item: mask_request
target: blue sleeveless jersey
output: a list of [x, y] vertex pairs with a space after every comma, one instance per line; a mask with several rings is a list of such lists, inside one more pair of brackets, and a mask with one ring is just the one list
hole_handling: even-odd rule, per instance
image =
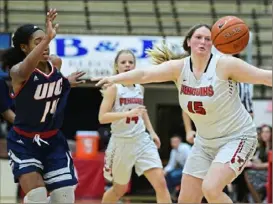
[[52, 66], [51, 73], [47, 75], [36, 68], [28, 80], [27, 80], [18, 93], [14, 94], [16, 110], [16, 115], [14, 125], [24, 131], [29, 132], [44, 132], [61, 128], [63, 121], [65, 107], [70, 90], [70, 84], [68, 80], [61, 74], [59, 70], [58, 70]]

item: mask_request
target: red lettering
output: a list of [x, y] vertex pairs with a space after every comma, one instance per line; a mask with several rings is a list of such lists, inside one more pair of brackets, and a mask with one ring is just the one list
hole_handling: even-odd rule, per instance
[[214, 91], [212, 86], [211, 85], [207, 87], [203, 87], [197, 88], [189, 87], [185, 85], [182, 84], [180, 90], [180, 94], [188, 95], [199, 96], [208, 96], [210, 97], [214, 95]]
[[121, 98], [119, 99], [120, 105], [137, 104], [143, 105], [143, 99], [141, 98]]

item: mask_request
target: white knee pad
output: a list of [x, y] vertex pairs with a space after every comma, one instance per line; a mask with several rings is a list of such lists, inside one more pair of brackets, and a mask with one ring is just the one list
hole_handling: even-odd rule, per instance
[[47, 203], [47, 191], [45, 187], [40, 187], [33, 189], [26, 194], [24, 198], [24, 202], [25, 204], [30, 203]]
[[57, 189], [53, 190], [50, 195], [50, 203], [70, 203], [70, 204], [75, 202], [75, 196], [74, 194], [75, 186], [67, 186], [69, 187], [64, 187]]

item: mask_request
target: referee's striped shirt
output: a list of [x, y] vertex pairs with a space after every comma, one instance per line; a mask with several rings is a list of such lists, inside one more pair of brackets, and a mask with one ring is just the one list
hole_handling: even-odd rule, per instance
[[244, 83], [237, 83], [238, 90], [241, 101], [245, 108], [249, 113], [253, 113], [253, 104], [252, 100], [253, 94], [253, 85]]

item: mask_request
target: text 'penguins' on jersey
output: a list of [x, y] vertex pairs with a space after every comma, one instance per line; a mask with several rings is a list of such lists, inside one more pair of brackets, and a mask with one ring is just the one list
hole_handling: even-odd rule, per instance
[[[123, 112], [128, 111], [141, 105], [143, 105], [143, 90], [142, 90], [140, 85], [137, 84], [133, 86], [124, 86], [120, 84], [116, 84], [117, 89], [116, 98], [112, 111], [115, 112]], [[145, 126], [142, 117], [135, 117], [129, 118], [129, 117], [124, 119], [112, 122], [111, 127], [112, 136], [119, 137], [132, 137], [142, 133], [145, 132]]]
[[180, 105], [184, 111], [186, 111], [195, 124], [198, 131], [197, 134], [201, 137], [206, 139], [219, 138], [234, 133], [241, 133], [256, 136], [256, 128], [249, 114], [245, 109], [240, 100], [237, 88], [236, 82], [231, 80], [222, 80], [217, 77], [216, 72], [217, 61], [221, 57], [217, 55], [212, 55], [205, 70], [200, 79], [195, 78], [190, 57], [186, 57], [184, 60], [184, 66], [177, 84], [177, 87], [179, 91], [179, 99]]

